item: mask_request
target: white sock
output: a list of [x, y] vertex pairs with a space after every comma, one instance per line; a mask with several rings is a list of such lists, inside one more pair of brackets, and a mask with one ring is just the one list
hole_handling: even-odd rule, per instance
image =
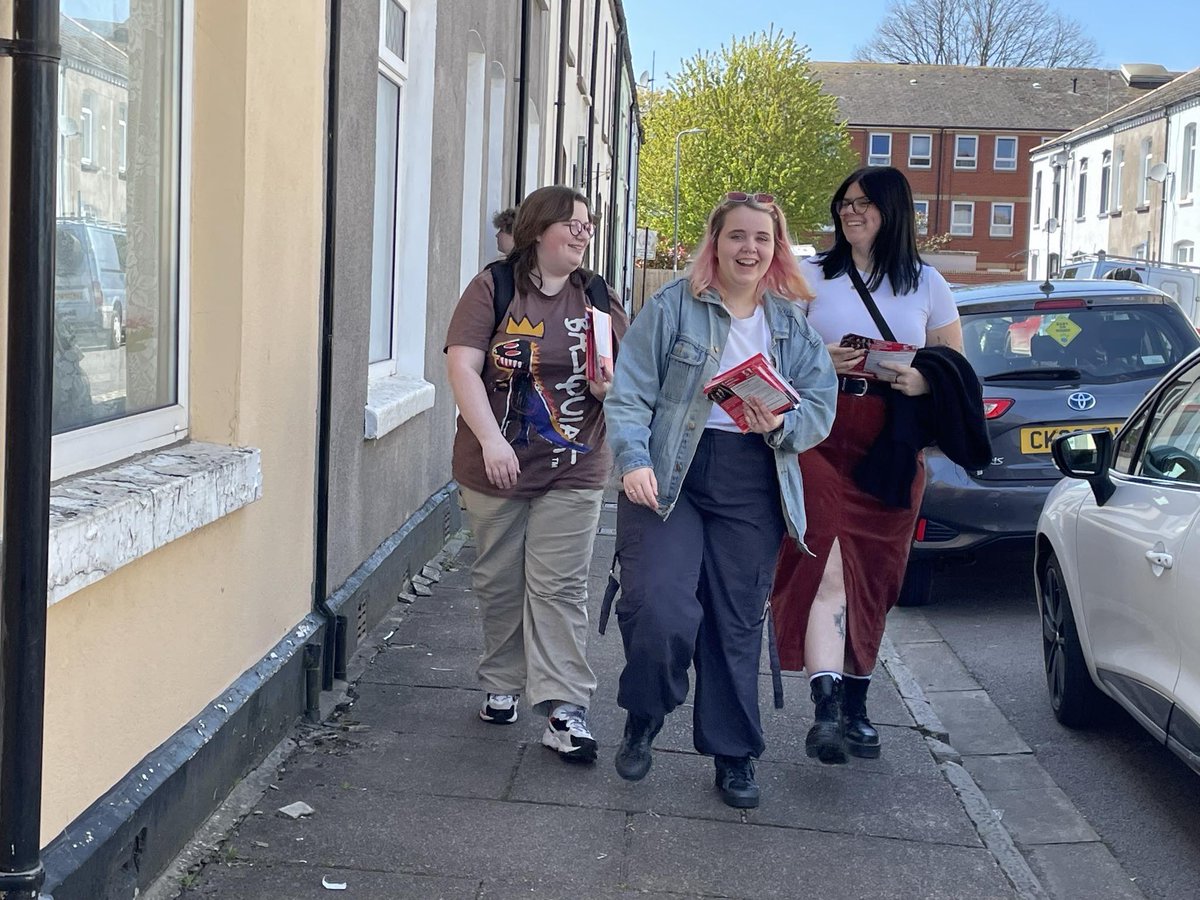
[[816, 679], [823, 676], [832, 676], [835, 681], [841, 681], [843, 677], [843, 673], [832, 671], [819, 671], [810, 675], [810, 684]]

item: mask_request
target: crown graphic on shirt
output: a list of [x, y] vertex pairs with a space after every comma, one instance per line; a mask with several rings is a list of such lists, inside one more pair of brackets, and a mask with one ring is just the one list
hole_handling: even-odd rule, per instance
[[520, 320], [516, 320], [510, 316], [505, 329], [505, 334], [530, 336], [540, 338], [544, 336], [544, 322], [538, 323], [536, 326], [532, 324], [528, 317], [524, 317]]

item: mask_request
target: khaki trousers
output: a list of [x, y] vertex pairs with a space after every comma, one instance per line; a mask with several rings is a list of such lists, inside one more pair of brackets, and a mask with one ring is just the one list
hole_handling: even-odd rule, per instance
[[537, 712], [548, 713], [555, 700], [588, 706], [597, 681], [586, 657], [588, 624], [587, 599], [588, 574], [604, 491], [576, 489], [550, 490], [540, 497], [525, 499], [493, 497], [460, 486], [460, 494], [478, 549], [471, 576], [482, 619], [484, 647], [477, 673], [482, 688], [491, 693], [524, 695]]

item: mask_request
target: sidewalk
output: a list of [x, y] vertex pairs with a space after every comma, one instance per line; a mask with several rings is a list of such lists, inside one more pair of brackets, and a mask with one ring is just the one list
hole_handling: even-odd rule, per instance
[[[181, 884], [184, 898], [493, 898], [721, 897], [726, 898], [1023, 898], [1047, 896], [952, 750], [937, 740], [941, 724], [890, 640], [871, 693], [870, 710], [885, 743], [882, 758], [826, 767], [804, 757], [803, 742], [811, 714], [805, 677], [785, 675], [786, 710], [773, 710], [769, 675], [763, 672], [761, 692], [767, 750], [757, 767], [763, 802], [755, 811], [726, 808], [713, 789], [713, 763], [692, 748], [689, 706], [674, 713], [656, 742], [655, 764], [645, 781], [632, 785], [618, 778], [611, 762], [625, 717], [614, 701], [623, 652], [614, 617], [607, 636], [591, 635], [590, 654], [600, 685], [589, 719], [602, 752], [595, 767], [568, 766], [538, 742], [545, 722], [524, 709], [512, 726], [487, 725], [476, 717], [481, 697], [473, 677], [480, 637], [469, 581], [470, 543], [459, 540], [436, 561], [441, 578], [410, 605], [401, 604], [353, 660], [351, 705], [321, 727], [298, 729], [295, 752], [280, 765], [264, 766], [215, 819], [212, 832], [233, 828], [199, 869], [160, 880], [145, 897], [170, 897]], [[606, 503], [592, 571], [593, 622], [603, 589], [613, 542], [614, 507]], [[276, 811], [299, 800], [314, 812], [293, 820]]]

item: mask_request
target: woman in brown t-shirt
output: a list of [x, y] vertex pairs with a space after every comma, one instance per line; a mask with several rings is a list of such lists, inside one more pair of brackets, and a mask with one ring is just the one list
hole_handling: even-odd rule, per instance
[[[521, 203], [513, 231], [514, 249], [500, 265], [510, 267], [515, 291], [499, 323], [493, 301], [498, 278], [488, 269], [471, 280], [456, 307], [447, 334], [448, 373], [460, 414], [451, 462], [478, 551], [471, 576], [482, 616], [484, 647], [476, 675], [487, 694], [479, 714], [483, 721], [506, 724], [516, 720], [518, 696], [525, 693], [537, 712], [550, 716], [541, 742], [569, 761], [594, 762], [598, 748], [587, 726], [586, 712], [597, 681], [586, 659], [588, 572], [603, 493], [613, 462], [606, 442], [602, 402], [611, 378], [611, 364], [604, 364], [596, 380], [587, 380], [587, 286], [592, 275], [580, 267], [594, 228], [586, 197], [569, 187], [553, 186], [536, 189]], [[629, 321], [611, 291], [609, 308], [615, 345]]]

